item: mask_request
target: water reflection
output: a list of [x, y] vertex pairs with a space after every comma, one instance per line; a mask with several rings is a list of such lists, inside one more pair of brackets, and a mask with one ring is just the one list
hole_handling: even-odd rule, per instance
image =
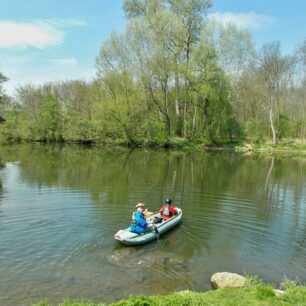
[[[95, 300], [111, 301], [137, 293], [148, 294], [187, 289], [202, 290], [209, 289], [209, 278], [212, 273], [223, 270], [241, 273], [245, 271], [258, 274], [268, 281], [279, 282], [283, 275], [305, 281], [306, 269], [306, 188], [304, 179], [306, 167], [306, 159], [259, 155], [246, 155], [227, 152], [201, 152], [135, 149], [40, 145], [1, 146], [0, 158], [6, 166], [0, 171], [3, 188], [0, 198], [0, 275], [10, 275], [7, 279], [0, 280], [0, 304], [14, 301], [15, 305], [46, 298], [55, 303], [68, 297]], [[134, 248], [123, 247], [113, 240], [113, 235], [118, 229], [127, 225], [135, 203], [144, 201], [151, 210], [157, 210], [166, 197], [172, 197], [174, 204], [183, 208], [184, 215], [182, 224], [165, 235], [157, 242]], [[130, 287], [134, 282], [139, 285]]]

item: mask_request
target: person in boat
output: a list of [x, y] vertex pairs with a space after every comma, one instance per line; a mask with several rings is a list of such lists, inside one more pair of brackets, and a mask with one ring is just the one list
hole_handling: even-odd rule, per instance
[[175, 208], [171, 203], [172, 203], [172, 200], [170, 199], [166, 199], [165, 201], [165, 205], [161, 208], [159, 212], [160, 212], [162, 219], [167, 220], [169, 219], [173, 216], [177, 214], [177, 210]]
[[132, 215], [132, 221], [130, 225], [130, 230], [135, 233], [142, 233], [148, 230], [152, 230], [154, 226], [153, 223], [149, 223], [145, 220], [144, 209], [145, 205], [143, 203], [139, 203], [135, 206], [136, 210]]

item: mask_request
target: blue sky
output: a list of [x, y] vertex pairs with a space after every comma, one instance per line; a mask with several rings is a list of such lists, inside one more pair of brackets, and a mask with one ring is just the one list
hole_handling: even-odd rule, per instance
[[[105, 41], [112, 31], [123, 31], [125, 24], [124, 14], [122, 10], [122, 0], [25, 0], [0, 0], [0, 71], [11, 79], [4, 85], [8, 94], [13, 94], [16, 87], [25, 83], [40, 84], [49, 81], [57, 81], [73, 79], [92, 80], [95, 75], [95, 58], [103, 41]], [[215, 0], [214, 5], [210, 12], [214, 17], [225, 21], [233, 21], [241, 26], [248, 27], [253, 34], [257, 47], [260, 47], [263, 43], [277, 40], [281, 41], [284, 53], [289, 53], [306, 38], [306, 0]]]

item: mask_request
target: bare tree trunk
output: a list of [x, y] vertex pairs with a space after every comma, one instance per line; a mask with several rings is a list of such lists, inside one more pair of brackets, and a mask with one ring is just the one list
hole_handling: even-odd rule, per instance
[[179, 102], [179, 101], [177, 97], [176, 96], [175, 103], [175, 107], [176, 115], [179, 119], [180, 115]]
[[169, 114], [168, 99], [168, 94], [167, 90], [164, 91], [165, 107], [165, 112], [166, 128], [166, 133], [167, 137], [170, 137], [171, 133], [171, 123]]
[[[176, 94], [175, 103], [176, 124], [176, 134], [181, 137], [182, 135], [182, 119], [180, 102], [179, 97], [179, 85], [180, 87], [179, 77], [177, 71], [175, 73], [175, 90]], [[177, 63], [176, 64], [177, 66]]]
[[184, 107], [184, 121], [183, 119], [184, 125], [184, 137], [187, 137], [187, 103], [185, 100]]
[[192, 136], [194, 136], [195, 127], [196, 123], [197, 108], [197, 106], [195, 106], [194, 109], [193, 123], [192, 126]]
[[272, 133], [272, 138], [273, 144], [276, 144], [276, 134], [274, 126], [273, 117], [273, 110], [272, 97], [270, 97], [270, 109], [269, 113], [270, 125]]

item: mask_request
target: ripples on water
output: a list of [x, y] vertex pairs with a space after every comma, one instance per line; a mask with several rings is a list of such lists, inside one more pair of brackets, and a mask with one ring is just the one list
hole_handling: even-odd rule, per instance
[[[283, 275], [305, 281], [306, 268], [306, 187], [303, 179], [306, 166], [306, 160], [268, 157], [251, 157], [225, 153], [221, 154], [136, 150], [132, 151], [122, 150], [88, 149], [78, 147], [19, 146], [0, 150], [0, 157], [5, 166], [0, 172], [0, 276], [0, 301], [1, 305], [26, 305], [46, 298], [55, 303], [67, 298], [109, 302], [135, 294], [166, 293], [175, 290], [208, 290], [210, 275], [217, 271], [226, 271], [257, 274], [267, 281], [280, 282]], [[158, 210], [164, 198], [172, 196], [176, 205], [183, 208], [183, 223], [163, 236], [157, 241], [140, 247], [123, 247], [113, 239], [113, 235], [118, 229], [128, 225], [133, 206], [140, 201], [145, 202], [151, 210]]]

